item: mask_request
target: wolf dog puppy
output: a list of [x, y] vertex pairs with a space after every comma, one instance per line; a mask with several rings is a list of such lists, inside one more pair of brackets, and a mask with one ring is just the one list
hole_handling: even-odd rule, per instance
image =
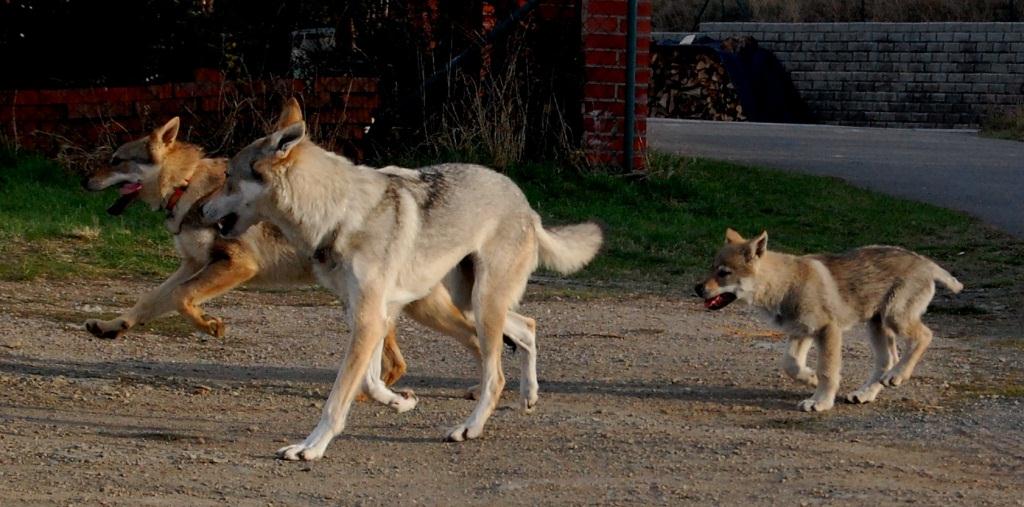
[[[303, 442], [279, 449], [278, 456], [288, 460], [319, 459], [333, 438], [343, 431], [354, 394], [376, 376], [385, 330], [404, 306], [424, 295], [453, 273], [462, 273], [461, 283], [445, 282], [457, 307], [474, 318], [483, 358], [479, 400], [469, 419], [446, 434], [451, 442], [478, 438], [497, 404], [505, 382], [501, 366], [502, 329], [522, 348], [535, 348], [534, 325], [524, 328], [511, 310], [520, 300], [529, 276], [540, 263], [565, 274], [580, 269], [595, 256], [603, 240], [599, 226], [589, 223], [546, 229], [520, 189], [509, 178], [484, 167], [467, 164], [448, 164], [415, 170], [390, 167], [378, 170], [354, 164], [308, 140], [304, 123], [296, 123], [256, 141], [231, 158], [225, 187], [205, 205], [202, 212], [208, 223], [216, 223], [225, 237], [243, 236], [251, 225], [265, 219], [277, 226], [299, 251], [315, 257], [314, 272], [321, 284], [348, 300], [352, 339], [317, 426]], [[529, 410], [536, 399], [536, 379], [521, 379], [521, 404]], [[510, 322], [520, 332], [508, 333]]]
[[[173, 234], [174, 244], [181, 261], [180, 267], [160, 286], [139, 298], [138, 302], [125, 313], [111, 320], [90, 319], [84, 324], [87, 331], [100, 338], [120, 338], [133, 327], [176, 310], [201, 330], [216, 337], [222, 337], [226, 331], [222, 319], [208, 315], [199, 307], [202, 303], [244, 284], [293, 286], [314, 284], [309, 255], [300, 255], [284, 238], [279, 229], [269, 223], [260, 223], [233, 239], [218, 237], [215, 227], [201, 224], [199, 208], [223, 185], [227, 158], [206, 158], [201, 148], [177, 138], [181, 121], [174, 118], [147, 136], [120, 146], [113, 154], [110, 164], [96, 172], [82, 184], [93, 192], [119, 185], [121, 196], [107, 211], [115, 215], [122, 213], [131, 202], [139, 199], [154, 210], [166, 213], [165, 227]], [[479, 360], [480, 356], [475, 327], [453, 304], [446, 289], [441, 284], [406, 308], [407, 314], [423, 325], [456, 338]], [[390, 386], [406, 372], [406, 364], [398, 347], [392, 321], [384, 350], [384, 382]], [[302, 120], [298, 104], [293, 100], [286, 103], [277, 125], [283, 126]], [[454, 272], [449, 279], [459, 284], [460, 272]], [[529, 325], [531, 321], [521, 320], [520, 325]], [[525, 349], [524, 358], [532, 352]]]
[[[868, 322], [875, 359], [873, 372], [861, 387], [846, 396], [849, 403], [871, 403], [885, 386], [896, 387], [909, 379], [934, 334], [921, 320], [934, 295], [936, 281], [958, 294], [964, 286], [948, 272], [926, 257], [898, 247], [886, 246], [866, 246], [843, 253], [796, 256], [767, 250], [767, 231], [748, 241], [733, 229], [727, 229], [725, 246], [716, 254], [710, 275], [695, 287], [696, 294], [705, 299], [705, 307], [720, 310], [738, 298], [766, 311], [777, 324], [790, 331], [791, 336], [782, 369], [793, 379], [817, 388], [813, 396], [799, 403], [798, 408], [804, 411], [825, 411], [831, 409], [840, 383], [842, 333], [857, 323]], [[819, 355], [817, 373], [806, 366], [806, 357], [812, 342], [818, 343]], [[896, 336], [905, 336], [908, 352], [900, 360], [895, 343]]]

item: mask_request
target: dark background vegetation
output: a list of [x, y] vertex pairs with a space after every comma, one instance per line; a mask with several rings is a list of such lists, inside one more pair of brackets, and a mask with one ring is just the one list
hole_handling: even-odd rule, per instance
[[[500, 133], [479, 133], [479, 129], [510, 128], [519, 131], [515, 159], [552, 157], [562, 148], [550, 140], [566, 138], [568, 144], [577, 138], [581, 119], [567, 112], [578, 100], [582, 86], [578, 6], [566, 6], [571, 12], [553, 19], [542, 19], [536, 12], [509, 27], [504, 36], [486, 45], [481, 1], [391, 0], [341, 2], [324, 0], [7, 0], [0, 2], [0, 60], [10, 72], [0, 73], [0, 89], [70, 88], [191, 82], [196, 68], [212, 68], [222, 71], [230, 81], [255, 81], [279, 77], [352, 76], [379, 79], [380, 106], [364, 152], [372, 158], [393, 157], [397, 147], [430, 145], [434, 152], [458, 150], [485, 137], [506, 145], [508, 136]], [[334, 48], [317, 51], [299, 68], [293, 65], [292, 48], [297, 30], [333, 29]], [[516, 114], [484, 126], [478, 121], [457, 122], [470, 127], [436, 137], [439, 130], [451, 124], [451, 117], [482, 118]], [[493, 1], [494, 19], [500, 23], [519, 7], [515, 0]], [[518, 111], [508, 111], [502, 104], [517, 103]], [[248, 138], [227, 145], [235, 148], [252, 140]], [[233, 110], [221, 116], [239, 117]]]

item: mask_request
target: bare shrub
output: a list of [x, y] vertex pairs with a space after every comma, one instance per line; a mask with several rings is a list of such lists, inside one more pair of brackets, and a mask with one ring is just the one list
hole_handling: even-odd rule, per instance
[[475, 77], [459, 71], [449, 82], [451, 100], [444, 105], [440, 113], [425, 124], [426, 143], [436, 156], [457, 156], [503, 169], [526, 160], [531, 154], [539, 157], [550, 156], [567, 159], [571, 164], [584, 159], [573, 154], [580, 151], [561, 105], [550, 93], [540, 101], [532, 93], [529, 70], [520, 51], [509, 51], [504, 67], [483, 77]]

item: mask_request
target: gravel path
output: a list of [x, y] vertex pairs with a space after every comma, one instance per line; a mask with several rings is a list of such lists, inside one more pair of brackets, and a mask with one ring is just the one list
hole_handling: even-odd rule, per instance
[[[93, 339], [79, 327], [86, 315], [112, 312], [129, 305], [148, 283], [90, 282], [0, 283], [0, 452], [0, 505], [27, 504], [177, 505], [362, 504], [702, 504], [863, 505], [900, 503], [990, 505], [1020, 504], [1024, 496], [1024, 417], [1021, 394], [1024, 354], [1014, 316], [928, 316], [938, 336], [909, 385], [883, 392], [878, 403], [864, 406], [839, 405], [829, 414], [803, 414], [794, 407], [809, 392], [780, 375], [781, 337], [739, 304], [718, 313], [705, 312], [698, 302], [639, 293], [573, 298], [564, 289], [533, 285], [521, 310], [539, 321], [541, 402], [529, 416], [517, 410], [517, 362], [506, 355], [507, 390], [482, 439], [460, 444], [442, 442], [444, 430], [467, 417], [474, 403], [463, 399], [464, 389], [475, 383], [475, 368], [452, 340], [402, 322], [399, 339], [411, 369], [399, 385], [414, 389], [421, 399], [417, 409], [399, 416], [368, 402], [354, 407], [347, 430], [317, 463], [292, 463], [273, 460], [274, 449], [304, 437], [315, 423], [341, 357], [345, 330], [332, 297], [316, 290], [233, 293], [207, 306], [211, 314], [227, 317], [228, 337], [220, 340], [191, 334], [173, 316], [117, 342]], [[871, 362], [864, 333], [856, 330], [846, 340], [844, 392], [857, 387]]]

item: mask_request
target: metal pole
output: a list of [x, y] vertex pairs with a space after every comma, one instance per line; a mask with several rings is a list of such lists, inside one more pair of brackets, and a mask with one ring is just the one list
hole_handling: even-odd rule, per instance
[[633, 161], [634, 155], [636, 106], [635, 102], [636, 88], [636, 64], [637, 42], [637, 20], [638, 0], [628, 0], [627, 11], [627, 25], [626, 80], [625, 114], [624, 161], [624, 168], [626, 173], [632, 173], [634, 169]]

